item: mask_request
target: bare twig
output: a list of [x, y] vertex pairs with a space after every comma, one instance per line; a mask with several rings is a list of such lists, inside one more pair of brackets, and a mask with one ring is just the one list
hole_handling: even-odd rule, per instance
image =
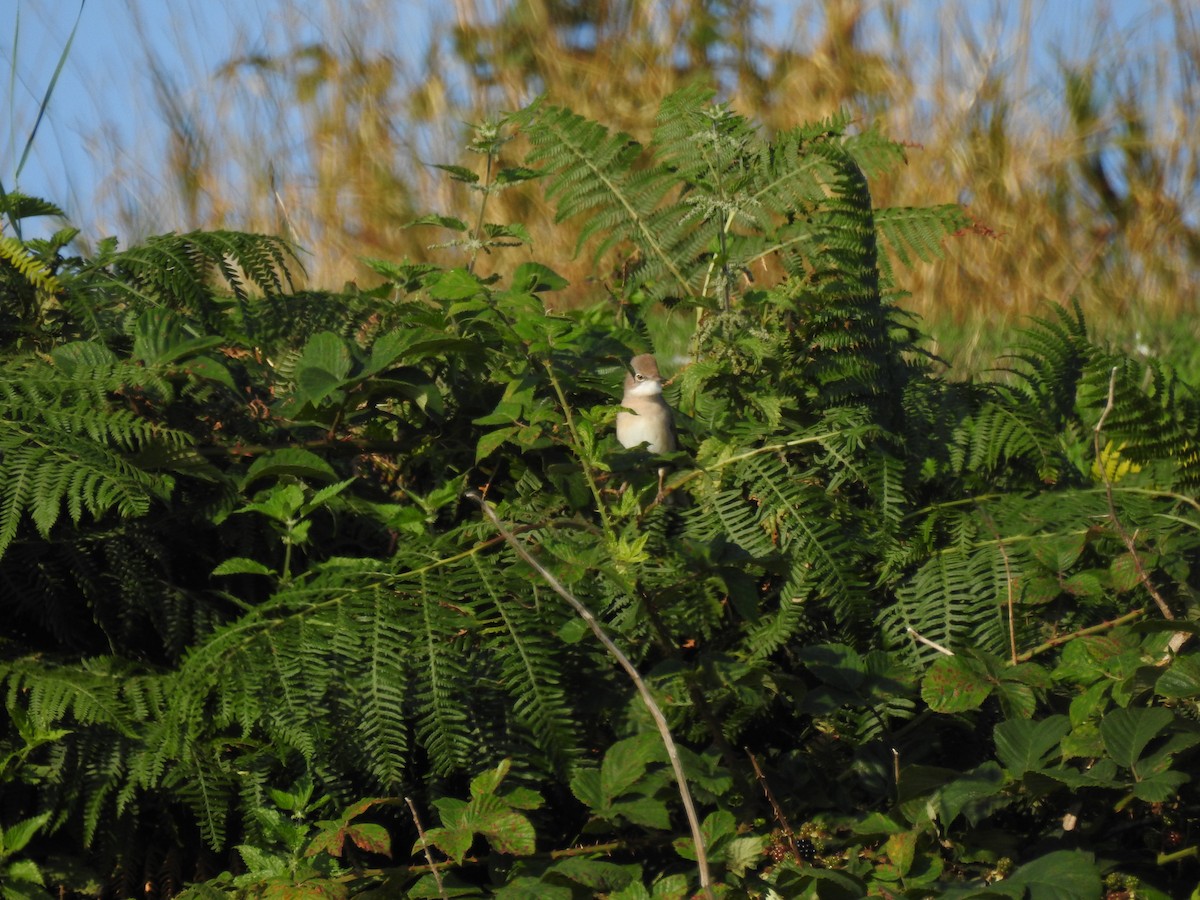
[[955, 656], [954, 652], [943, 646], [923, 636], [911, 627], [907, 627], [906, 631], [918, 642], [930, 647], [943, 654], [949, 656]]
[[1146, 610], [1143, 606], [1121, 616], [1059, 636], [1054, 637], [1023, 653], [1018, 658], [1019, 662], [1027, 661], [1040, 654], [1077, 638], [1100, 633], [1133, 621], [1145, 615]]
[[405, 795], [404, 799], [410, 811], [418, 832], [423, 851], [437, 886], [439, 895], [444, 900], [448, 900], [438, 867], [434, 861], [426, 838], [426, 834], [414, 803], [410, 797]]
[[1133, 538], [1123, 527], [1117, 514], [1111, 480], [1108, 473], [1101, 447], [1101, 435], [1104, 423], [1115, 406], [1115, 385], [1118, 369], [1115, 365], [1111, 371], [1106, 405], [1093, 430], [1094, 451], [1098, 470], [1104, 483], [1109, 515], [1115, 531], [1127, 548], [1136, 570], [1139, 583], [1145, 586], [1165, 620], [1174, 620], [1175, 616], [1166, 601], [1154, 585], [1145, 569]]
[[747, 747], [745, 751], [750, 760], [757, 779], [772, 809], [774, 815], [782, 830], [793, 858], [797, 864], [802, 864], [803, 860], [796, 841], [794, 832], [784, 812], [778, 803], [754, 753]]
[[710, 476], [714, 472], [725, 467], [759, 455], [777, 452], [799, 446], [817, 443], [822, 443], [846, 433], [839, 430], [753, 448], [735, 455], [714, 460], [701, 469], [693, 469], [675, 480], [668, 490], [675, 491], [691, 480], [704, 476]]
[[642, 677], [630, 660], [608, 635], [590, 610], [580, 601], [548, 570], [537, 561], [517, 538], [502, 524], [491, 505], [477, 491], [468, 491], [465, 496], [479, 504], [485, 515], [522, 560], [532, 567], [556, 593], [560, 595], [585, 622], [596, 637], [631, 679], [656, 724], [671, 763], [694, 843], [701, 888], [705, 897], [713, 898], [708, 862], [699, 821], [675, 743], [664, 715]]

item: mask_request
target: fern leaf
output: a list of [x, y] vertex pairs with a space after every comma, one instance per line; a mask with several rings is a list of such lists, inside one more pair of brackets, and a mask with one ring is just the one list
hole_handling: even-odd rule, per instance
[[8, 262], [30, 285], [46, 294], [58, 294], [62, 289], [62, 285], [45, 264], [32, 255], [22, 242], [14, 237], [0, 237], [0, 258]]
[[960, 206], [950, 204], [936, 207], [889, 207], [876, 210], [874, 218], [876, 227], [886, 247], [907, 267], [911, 267], [915, 261], [932, 262], [943, 256], [943, 239], [970, 225], [969, 220]]
[[559, 222], [586, 213], [590, 218], [580, 230], [577, 251], [596, 234], [605, 235], [596, 256], [619, 241], [630, 241], [643, 251], [644, 258], [631, 274], [630, 284], [648, 284], [658, 296], [670, 293], [682, 296], [692, 295], [697, 274], [686, 270], [688, 255], [695, 252], [700, 241], [686, 223], [686, 211], [665, 202], [677, 183], [668, 170], [657, 164], [634, 167], [642, 161], [642, 146], [625, 134], [610, 134], [606, 128], [565, 109], [538, 103], [517, 115], [516, 121], [528, 135], [532, 147], [527, 162], [550, 175], [546, 196], [556, 201]]

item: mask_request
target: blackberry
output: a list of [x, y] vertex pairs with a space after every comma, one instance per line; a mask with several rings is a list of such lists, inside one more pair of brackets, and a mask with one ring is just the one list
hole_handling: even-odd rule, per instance
[[796, 841], [797, 850], [801, 858], [810, 862], [816, 857], [816, 849], [812, 841], [808, 838], [798, 838]]

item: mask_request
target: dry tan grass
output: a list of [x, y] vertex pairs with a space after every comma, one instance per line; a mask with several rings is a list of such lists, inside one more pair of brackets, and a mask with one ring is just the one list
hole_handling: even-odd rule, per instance
[[[946, 0], [914, 49], [913, 24], [930, 5], [913, 0], [882, 0], [869, 6], [848, 0], [801, 0], [785, 29], [765, 25], [766, 3], [729, 4], [739, 11], [716, 19], [699, 0], [594, 0], [587, 24], [572, 25], [562, 5], [539, 0], [461, 0], [420, 28], [405, 13], [410, 4], [371, 0], [348, 4], [329, 1], [316, 22], [288, 4], [265, 54], [248, 35], [219, 71], [195, 73], [209, 93], [211, 114], [197, 114], [162, 78], [153, 101], [174, 134], [170, 154], [124, 174], [166, 187], [159, 210], [128, 208], [121, 229], [231, 227], [288, 233], [309, 250], [308, 280], [325, 288], [370, 278], [358, 258], [420, 259], [439, 235], [402, 226], [421, 211], [464, 214], [474, 199], [423, 162], [462, 162], [467, 123], [522, 105], [543, 89], [554, 101], [645, 139], [660, 97], [699, 76], [718, 79], [736, 108], [774, 130], [847, 108], [913, 147], [907, 167], [875, 186], [879, 203], [902, 205], [964, 200], [980, 228], [949, 243], [947, 261], [919, 267], [903, 277], [918, 312], [961, 322], [1004, 319], [1077, 296], [1093, 319], [1130, 322], [1188, 315], [1196, 295], [1200, 237], [1193, 196], [1198, 176], [1200, 90], [1189, 78], [1200, 66], [1200, 21], [1187, 0], [1149, 2], [1141, 34], [1119, 34], [1097, 0], [1091, 21], [1080, 23], [1087, 52], [1047, 80], [1034, 62], [1048, 3], [1023, 0], [1006, 27], [1003, 1], [981, 17], [980, 4]], [[527, 223], [537, 242], [534, 253], [570, 277], [582, 293], [599, 293], [588, 258], [570, 261], [576, 238], [532, 191], [502, 194], [488, 217]], [[435, 39], [420, 60], [398, 53], [423, 26]]]

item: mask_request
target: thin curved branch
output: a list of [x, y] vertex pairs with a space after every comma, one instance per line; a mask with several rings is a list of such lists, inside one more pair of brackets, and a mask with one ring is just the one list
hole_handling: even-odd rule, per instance
[[478, 504], [486, 516], [520, 558], [533, 568], [555, 592], [559, 594], [585, 622], [599, 641], [631, 679], [657, 726], [673, 770], [695, 846], [697, 864], [702, 892], [712, 900], [711, 878], [700, 824], [674, 740], [665, 717], [644, 680], [631, 661], [607, 634], [593, 613], [580, 601], [549, 571], [537, 561], [511, 531], [507, 530], [489, 503], [477, 491], [469, 491], [464, 495]]

